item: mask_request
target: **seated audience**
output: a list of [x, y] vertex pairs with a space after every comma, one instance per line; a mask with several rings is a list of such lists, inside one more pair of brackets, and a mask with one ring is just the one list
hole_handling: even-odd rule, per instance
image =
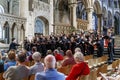
[[29, 53], [29, 58], [28, 56], [29, 61], [30, 61], [34, 60], [32, 58], [33, 53], [36, 52], [37, 52], [37, 47], [33, 46], [35, 47], [32, 47], [32, 51], [30, 52]]
[[63, 57], [64, 55], [64, 51], [60, 49], [62, 48], [60, 47], [57, 48], [59, 52]]
[[52, 50], [47, 50], [47, 53], [45, 54], [50, 55], [50, 54], [53, 55], [53, 54]]
[[77, 52], [74, 54], [74, 58], [76, 62], [75, 66], [74, 64], [70, 72], [66, 78], [66, 80], [75, 80], [79, 77], [83, 75], [88, 75], [90, 72], [90, 70], [87, 64], [87, 63], [84, 62], [84, 57], [82, 53], [81, 52]]
[[76, 49], [75, 47], [75, 54], [77, 52], [81, 52], [81, 49], [77, 47]]
[[67, 50], [66, 53], [66, 57], [63, 61], [62, 66], [72, 65], [76, 63], [75, 61], [71, 50]]
[[61, 55], [57, 49], [55, 50], [54, 51], [54, 55], [56, 59], [56, 61], [60, 61], [63, 60], [63, 56]]
[[36, 73], [35, 78], [35, 80], [65, 80], [65, 75], [59, 72], [55, 69], [56, 60], [54, 56], [52, 55], [47, 55], [44, 60], [45, 66], [46, 66], [46, 70], [44, 72], [40, 72]]
[[4, 78], [6, 79], [4, 80], [22, 80], [27, 77], [29, 76], [29, 68], [27, 66], [26, 67], [24, 63], [26, 59], [26, 56], [24, 52], [20, 51], [17, 55], [16, 57], [17, 65], [15, 66], [11, 66], [7, 69], [8, 70], [4, 72], [3, 77]]
[[0, 54], [0, 73], [4, 72], [4, 61], [3, 63], [1, 52]]
[[41, 58], [41, 54], [39, 52], [35, 52], [32, 56], [33, 59], [35, 63], [34, 65], [30, 67], [30, 75], [33, 74], [37, 74], [35, 73], [40, 72], [44, 71], [44, 64], [40, 62]]
[[16, 55], [16, 51], [12, 49], [8, 52], [8, 60], [4, 65], [4, 71], [5, 71], [11, 66], [15, 66], [16, 64], [16, 59], [15, 61]]

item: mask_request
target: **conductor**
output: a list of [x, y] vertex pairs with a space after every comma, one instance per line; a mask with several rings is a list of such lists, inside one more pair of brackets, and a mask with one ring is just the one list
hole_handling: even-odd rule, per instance
[[10, 43], [9, 50], [13, 49], [16, 50], [17, 50], [17, 46], [19, 46], [21, 45], [17, 43], [15, 38], [12, 38], [12, 42]]

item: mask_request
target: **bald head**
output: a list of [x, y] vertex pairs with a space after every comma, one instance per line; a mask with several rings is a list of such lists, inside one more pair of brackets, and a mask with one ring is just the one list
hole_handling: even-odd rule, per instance
[[44, 60], [46, 67], [47, 68], [55, 68], [56, 59], [55, 58], [53, 55], [47, 55]]

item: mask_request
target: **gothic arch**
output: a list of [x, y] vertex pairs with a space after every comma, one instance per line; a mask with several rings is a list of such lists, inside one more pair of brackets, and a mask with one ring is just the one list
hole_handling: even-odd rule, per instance
[[104, 6], [102, 10], [103, 14], [103, 17], [106, 18], [107, 18], [107, 11], [105, 7]]
[[69, 24], [70, 22], [70, 11], [69, 4], [69, 0], [57, 0], [56, 4], [55, 5], [55, 17], [56, 17], [54, 21], [56, 22], [54, 23], [62, 23], [60, 24], [64, 23], [67, 24], [65, 23]]
[[76, 12], [77, 18], [79, 18], [85, 20], [87, 19], [87, 14], [84, 3], [81, 1], [82, 2], [78, 2], [78, 4], [76, 8]]
[[3, 39], [5, 39], [5, 43], [9, 44], [10, 40], [10, 27], [8, 22], [6, 21], [3, 27]]
[[112, 27], [112, 14], [109, 10], [108, 13], [108, 27]]
[[49, 24], [48, 20], [44, 17], [43, 16], [39, 16], [35, 18], [35, 26], [34, 33], [37, 34], [48, 35], [49, 33]]
[[25, 31], [23, 23], [21, 26], [20, 32], [21, 36], [20, 41], [23, 41], [25, 37]]
[[0, 13], [3, 14], [4, 13], [4, 9], [2, 5], [0, 5]]
[[114, 16], [114, 26], [115, 34], [118, 35], [120, 34], [120, 22], [119, 24], [120, 20], [120, 13], [118, 12], [116, 12]]
[[102, 9], [98, 0], [97, 0], [94, 2], [94, 6], [93, 6], [96, 14], [101, 14], [102, 13]]
[[13, 37], [17, 39], [18, 39], [18, 29], [16, 25], [18, 24], [14, 23], [13, 24], [11, 29], [12, 37]]

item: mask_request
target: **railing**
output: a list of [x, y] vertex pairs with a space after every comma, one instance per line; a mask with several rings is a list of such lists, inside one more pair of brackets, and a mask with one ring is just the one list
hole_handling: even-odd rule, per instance
[[89, 22], [87, 20], [77, 19], [77, 29], [87, 30], [87, 26]]

